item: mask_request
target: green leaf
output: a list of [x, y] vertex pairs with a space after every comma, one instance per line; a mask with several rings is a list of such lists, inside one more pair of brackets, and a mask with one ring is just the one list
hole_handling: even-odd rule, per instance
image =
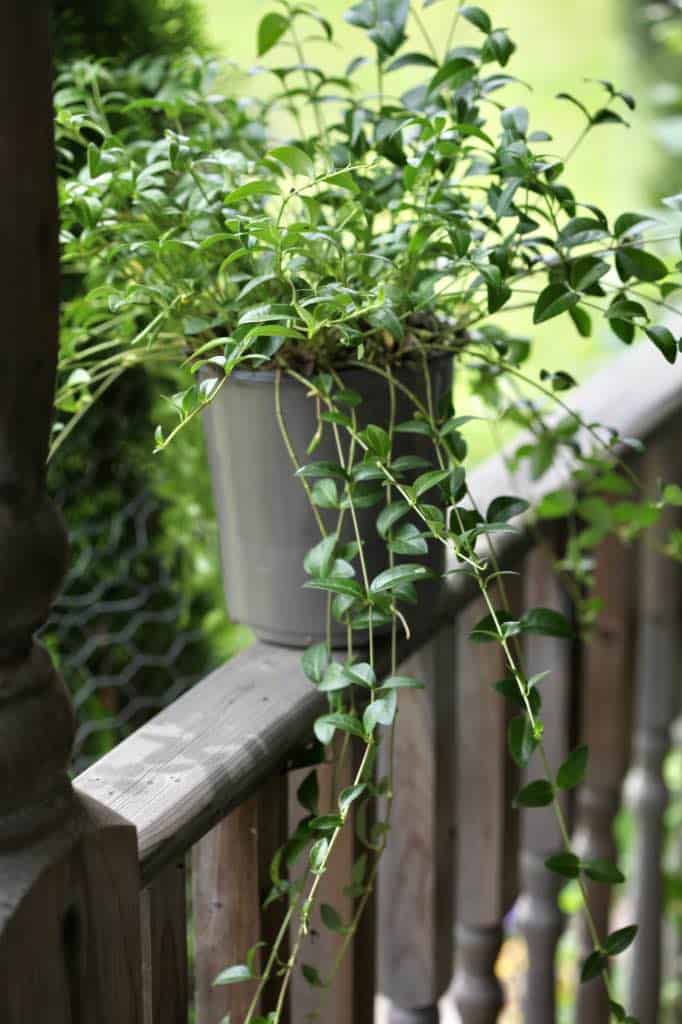
[[566, 490], [551, 492], [544, 496], [539, 503], [536, 509], [537, 516], [542, 519], [554, 519], [563, 518], [571, 514], [575, 507], [576, 503], [576, 499], [573, 492]]
[[614, 224], [614, 233], [616, 237], [620, 237], [625, 234], [630, 233], [636, 233], [632, 229], [636, 227], [641, 230], [643, 226], [652, 223], [652, 217], [632, 212], [627, 212], [620, 215], [616, 220]]
[[338, 933], [344, 933], [345, 929], [341, 918], [337, 911], [330, 905], [326, 903], [322, 903], [320, 907], [320, 913], [323, 924], [331, 931]]
[[403, 688], [424, 689], [424, 683], [417, 681], [411, 677], [400, 675], [392, 675], [381, 681], [381, 690]]
[[590, 859], [592, 860], [582, 862], [582, 868], [586, 875], [594, 881], [606, 884], [621, 884], [625, 882], [625, 877], [616, 865], [609, 861], [604, 859]]
[[489, 523], [500, 522], [506, 522], [525, 512], [530, 507], [528, 502], [521, 498], [506, 496], [501, 496], [492, 501], [487, 511], [486, 518]]
[[275, 183], [258, 180], [244, 184], [230, 193], [225, 198], [225, 204], [229, 206], [251, 196], [276, 195], [280, 195], [280, 189]]
[[526, 766], [530, 760], [538, 742], [533, 733], [533, 729], [527, 716], [524, 714], [513, 718], [509, 723], [508, 732], [508, 744], [510, 753], [514, 761], [521, 767]]
[[587, 982], [597, 977], [603, 972], [607, 965], [607, 959], [601, 951], [595, 950], [585, 960], [582, 965], [580, 977], [581, 983]]
[[348, 678], [352, 683], [366, 687], [373, 687], [376, 683], [376, 677], [374, 669], [367, 663], [362, 662], [350, 666], [346, 665], [344, 670]]
[[258, 57], [262, 56], [275, 46], [288, 29], [289, 25], [289, 20], [280, 13], [272, 12], [265, 15], [261, 20], [258, 28], [257, 41], [257, 47]]
[[341, 712], [332, 712], [317, 719], [314, 725], [315, 733], [322, 743], [326, 743], [330, 740], [323, 739], [321, 733], [328, 736], [328, 730], [338, 730], [360, 737], [364, 737], [362, 726], [358, 719], [349, 714]]
[[456, 57], [447, 61], [432, 78], [427, 89], [429, 93], [434, 92], [447, 82], [453, 90], [458, 88], [466, 82], [475, 77], [477, 69], [475, 64], [469, 59], [462, 57]]
[[320, 691], [325, 693], [336, 692], [347, 688], [351, 683], [344, 667], [338, 662], [332, 661], [328, 666], [319, 687]]
[[514, 800], [515, 807], [542, 807], [551, 804], [554, 798], [554, 790], [550, 782], [544, 779], [541, 779], [530, 782], [521, 789]]
[[577, 291], [584, 291], [591, 287], [609, 272], [610, 268], [607, 262], [594, 256], [585, 256], [574, 261], [570, 267], [570, 278], [572, 287]]
[[386, 73], [398, 70], [405, 67], [419, 66], [430, 67], [438, 67], [437, 62], [429, 55], [419, 52], [411, 52], [402, 55], [391, 62], [386, 68]]
[[579, 877], [580, 873], [580, 863], [579, 858], [574, 854], [567, 851], [551, 856], [545, 860], [545, 865], [547, 869], [566, 878], [573, 879]]
[[646, 327], [646, 334], [659, 350], [667, 361], [672, 364], [676, 362], [678, 351], [678, 344], [669, 329], [663, 325]]
[[557, 776], [557, 786], [561, 789], [571, 789], [580, 784], [584, 779], [587, 767], [588, 755], [588, 749], [586, 745], [581, 745], [571, 752], [569, 756], [559, 769]]
[[297, 798], [301, 806], [313, 814], [318, 813], [319, 797], [319, 787], [317, 774], [316, 770], [312, 770], [305, 778], [297, 790]]
[[366, 783], [363, 783], [345, 788], [339, 795], [338, 801], [340, 813], [345, 816], [349, 808], [368, 788]]
[[404, 563], [385, 570], [375, 577], [370, 586], [370, 593], [375, 594], [393, 589], [397, 586], [406, 582], [415, 582], [435, 577], [433, 571], [422, 565], [409, 563]]
[[391, 503], [384, 508], [379, 515], [376, 522], [377, 531], [382, 537], [386, 538], [392, 526], [409, 512], [409, 504], [402, 500]]
[[322, 540], [306, 554], [303, 564], [306, 573], [314, 577], [319, 578], [328, 576], [333, 562], [335, 550], [337, 545], [337, 539], [336, 535], [330, 535]]
[[610, 956], [615, 956], [625, 951], [632, 944], [636, 937], [638, 932], [638, 928], [635, 924], [618, 930], [610, 934], [603, 944], [605, 952]]
[[422, 535], [418, 528], [412, 523], [404, 523], [395, 531], [389, 544], [389, 550], [397, 554], [408, 556], [416, 556], [428, 553], [428, 545], [426, 540]]
[[429, 424], [424, 420], [418, 419], [414, 419], [397, 424], [394, 432], [399, 433], [413, 433], [429, 437], [431, 437], [433, 432]]
[[359, 435], [361, 439], [367, 447], [368, 452], [380, 461], [387, 461], [390, 456], [391, 448], [391, 441], [387, 431], [383, 428], [376, 425], [369, 425]]
[[[325, 986], [320, 976], [317, 968], [307, 964], [303, 964], [301, 967], [301, 971], [307, 983], [316, 988], [324, 988]], [[273, 1018], [273, 1024], [274, 1024], [274, 1016]]]
[[254, 980], [254, 975], [246, 964], [232, 966], [225, 969], [218, 974], [213, 983], [216, 986], [221, 986], [235, 984]]
[[494, 61], [498, 62], [501, 66], [505, 67], [516, 48], [515, 44], [504, 29], [496, 29], [488, 35], [481, 52], [482, 60], [486, 62]]
[[289, 168], [294, 174], [310, 178], [315, 177], [315, 171], [312, 161], [306, 152], [297, 146], [289, 145], [284, 145], [276, 148], [270, 151], [267, 156], [275, 159]]
[[413, 486], [415, 495], [418, 498], [442, 481], [450, 475], [450, 469], [436, 470], [430, 471], [419, 476], [415, 481]]
[[[494, 617], [490, 614], [483, 617], [475, 626], [469, 634], [469, 639], [474, 642], [479, 643], [493, 642], [498, 640], [498, 634]], [[501, 626], [507, 625], [511, 623], [518, 625], [514, 617], [511, 613], [504, 610], [496, 610], [496, 617]]]
[[392, 688], [386, 695], [371, 702], [364, 711], [363, 718], [363, 725], [366, 736], [371, 736], [377, 724], [388, 726], [392, 724], [395, 717], [397, 705], [397, 692]]
[[309, 824], [310, 830], [317, 832], [333, 832], [342, 827], [343, 823], [342, 817], [338, 814], [326, 814], [315, 817]]
[[324, 577], [319, 579], [306, 581], [304, 586], [311, 589], [321, 589], [335, 594], [339, 594], [357, 599], [365, 597], [364, 591], [358, 582], [348, 578]]
[[460, 9], [460, 14], [481, 31], [486, 34], [490, 33], [492, 29], [492, 23], [490, 17], [484, 10], [477, 6], [467, 4]]
[[675, 484], [669, 484], [664, 487], [662, 498], [665, 504], [675, 507], [682, 507], [682, 487]]
[[321, 682], [329, 661], [329, 653], [327, 647], [323, 642], [310, 646], [304, 653], [301, 660], [303, 670], [307, 678], [313, 683], [318, 684]]
[[547, 321], [570, 309], [579, 302], [580, 296], [571, 290], [566, 284], [558, 283], [547, 286], [540, 294], [535, 305], [533, 316], [533, 323], [538, 324]]
[[569, 315], [581, 337], [590, 337], [592, 333], [592, 320], [590, 314], [581, 306], [574, 306], [569, 311]]
[[659, 258], [644, 250], [633, 247], [621, 247], [616, 254], [616, 264], [621, 280], [626, 281], [631, 277], [646, 282], [655, 282], [666, 276], [668, 272], [666, 265]]
[[311, 496], [313, 503], [320, 508], [337, 509], [339, 506], [339, 497], [337, 487], [333, 479], [326, 478], [318, 481], [312, 489]]
[[565, 638], [571, 638], [574, 632], [570, 622], [564, 615], [552, 609], [544, 608], [534, 608], [525, 613], [520, 620], [523, 632]]
[[310, 853], [310, 863], [311, 869], [314, 874], [320, 874], [324, 869], [325, 861], [328, 853], [329, 845], [329, 840], [325, 838], [320, 838], [312, 847]]

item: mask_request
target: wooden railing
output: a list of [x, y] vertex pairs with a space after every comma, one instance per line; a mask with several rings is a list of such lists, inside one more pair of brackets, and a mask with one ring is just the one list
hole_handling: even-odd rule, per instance
[[[228, 1012], [240, 1023], [250, 986], [213, 987], [213, 976], [278, 927], [278, 903], [263, 908], [270, 857], [286, 836], [294, 805], [289, 761], [323, 704], [301, 673], [298, 652], [258, 644], [210, 676], [71, 784], [66, 771], [75, 727], [64, 684], [33, 635], [47, 615], [66, 565], [65, 533], [45, 493], [45, 466], [57, 347], [57, 234], [46, 3], [6, 0], [0, 36], [5, 83], [0, 93], [0, 305], [4, 317], [0, 343], [0, 1022], [9, 1024], [187, 1024], [193, 987], [197, 1024], [215, 1024]], [[516, 816], [510, 801], [517, 783], [504, 747], [508, 710], [488, 684], [503, 672], [497, 654], [470, 645], [466, 634], [480, 612], [467, 581], [456, 575], [426, 634], [404, 645], [401, 654], [428, 686], [402, 701], [396, 736], [396, 794], [392, 833], [372, 905], [322, 1014], [325, 1024], [366, 1024], [373, 1019], [376, 991], [388, 998], [391, 1024], [438, 1021], [440, 997], [457, 1006], [463, 1024], [493, 1024], [504, 1001], [495, 969], [507, 914], [516, 902], [530, 953], [524, 1012], [527, 1023], [554, 1022], [554, 960], [564, 923], [557, 909], [557, 884], [541, 865], [561, 840], [544, 810]], [[569, 813], [582, 849], [596, 856], [613, 853], [613, 824], [625, 776], [638, 839], [629, 878], [633, 916], [642, 928], [627, 969], [630, 1008], [643, 1024], [657, 1021], [661, 952], [661, 836], [666, 797], [662, 768], [679, 699], [680, 572], [659, 550], [661, 534], [636, 551], [607, 542], [597, 556], [598, 589], [604, 603], [593, 643], [571, 652], [547, 639], [528, 646], [531, 664], [554, 671], [545, 699], [548, 745], [555, 762], [579, 736], [592, 748], [589, 777]], [[682, 375], [645, 349], [635, 349], [583, 387], [573, 401], [587, 422], [602, 421], [649, 444], [639, 468], [647, 481], [679, 479]], [[500, 550], [506, 564], [519, 567], [531, 600], [562, 607], [567, 601], [550, 574], [552, 536], [539, 546], [530, 532]], [[326, 876], [324, 898], [339, 905], [355, 850], [349, 839]], [[603, 988], [596, 981], [579, 989], [579, 1024], [607, 1021]], [[480, 504], [499, 493], [505, 462], [495, 458], [469, 480]], [[296, 982], [284, 1017], [292, 1024], [305, 1024], [318, 994]], [[331, 939], [315, 922], [302, 959], [328, 965]], [[566, 483], [566, 469], [558, 465], [541, 485], [517, 478], [513, 491], [532, 497]], [[192, 957], [188, 956], [186, 867], [192, 850]], [[594, 889], [593, 900], [601, 930], [609, 913], [608, 889]]]
[[[489, 684], [505, 674], [497, 649], [471, 645], [466, 635], [484, 612], [465, 579], [454, 576], [429, 634], [405, 643], [400, 655], [427, 684], [425, 691], [403, 697], [397, 729], [395, 793], [392, 834], [382, 867], [373, 910], [321, 1020], [359, 1023], [372, 1020], [375, 991], [389, 997], [391, 1022], [438, 1021], [438, 1001], [448, 990], [464, 1024], [492, 1024], [503, 1005], [503, 992], [494, 970], [504, 935], [504, 918], [518, 900], [518, 918], [529, 952], [524, 1018], [527, 1024], [554, 1022], [555, 952], [565, 924], [556, 902], [562, 880], [545, 869], [544, 859], [562, 847], [551, 809], [514, 812], [511, 799], [519, 783], [506, 750], [507, 708]], [[77, 779], [76, 789], [132, 823], [137, 828], [142, 882], [144, 993], [149, 1022], [186, 1021], [188, 998], [184, 859], [191, 849], [197, 1024], [217, 1024], [229, 1010], [238, 1022], [253, 988], [214, 988], [211, 981], [222, 967], [241, 960], [248, 947], [277, 928], [277, 910], [262, 911], [270, 857], [285, 838], [298, 780], [285, 775], [287, 759], [306, 736], [325, 703], [301, 673], [299, 651], [256, 644], [203, 681]], [[631, 915], [642, 929], [629, 965], [630, 1005], [643, 1024], [656, 1022], [660, 988], [661, 830], [666, 798], [661, 768], [679, 701], [680, 570], [651, 537], [639, 549], [606, 540], [596, 560], [597, 589], [603, 605], [592, 641], [578, 648], [544, 636], [527, 639], [529, 671], [553, 670], [545, 691], [546, 737], [552, 761], [558, 765], [578, 737], [590, 745], [590, 776], [568, 809], [580, 850], [590, 857], [615, 857], [613, 826], [624, 782], [637, 827], [637, 847], [630, 876]], [[573, 405], [587, 423], [602, 422], [648, 443], [637, 470], [651, 489], [657, 479], [678, 480], [682, 466], [682, 377], [642, 347], [609, 365], [575, 394]], [[551, 568], [559, 529], [538, 542], [531, 531], [508, 543], [503, 553], [506, 564], [520, 569], [526, 604], [571, 609]], [[509, 486], [505, 458], [500, 455], [472, 473], [471, 488], [480, 504]], [[579, 1024], [599, 1024], [609, 1019], [604, 986], [598, 980], [581, 987], [577, 999]], [[341, 907], [353, 850], [348, 848], [333, 867], [324, 899]], [[537, 498], [542, 490], [568, 485], [569, 466], [539, 484], [516, 478], [513, 492]], [[295, 984], [288, 1019], [302, 1024], [320, 994]], [[602, 933], [608, 927], [610, 887], [593, 884], [591, 898]], [[321, 929], [303, 960], [328, 964], [334, 940]]]

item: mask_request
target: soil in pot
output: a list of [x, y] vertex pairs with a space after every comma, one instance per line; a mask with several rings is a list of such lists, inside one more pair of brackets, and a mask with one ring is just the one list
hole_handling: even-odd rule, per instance
[[[327, 594], [303, 587], [308, 578], [302, 565], [306, 554], [320, 539], [319, 529], [300, 480], [296, 477], [277, 422], [274, 371], [236, 371], [206, 411], [205, 422], [219, 530], [225, 594], [232, 619], [250, 626], [262, 641], [301, 647], [325, 639]], [[319, 460], [339, 461], [331, 426], [326, 423], [321, 441], [310, 456], [306, 453], [317, 428], [315, 405], [303, 385], [283, 374], [280, 386], [282, 415], [300, 465]], [[368, 370], [353, 367], [340, 373], [346, 386], [362, 394], [363, 402], [357, 409], [358, 426], [389, 423], [389, 394], [385, 378]], [[381, 505], [357, 511], [370, 579], [388, 566], [388, 552], [375, 526]], [[412, 631], [424, 629], [434, 610], [441, 587], [439, 580], [418, 587], [419, 605], [404, 607]], [[452, 359], [448, 355], [430, 360], [429, 368], [433, 398], [436, 402], [452, 388]], [[393, 456], [433, 454], [428, 438], [412, 433], [395, 433]], [[397, 367], [394, 374], [424, 401], [426, 389], [423, 370], [419, 364]], [[396, 561], [421, 561], [440, 576], [444, 568], [443, 546], [431, 543], [428, 556], [396, 557]], [[396, 423], [414, 418], [414, 406], [398, 387], [396, 391]], [[346, 625], [333, 620], [332, 643], [338, 647], [346, 646]], [[329, 532], [336, 530], [338, 511], [320, 510]], [[351, 517], [346, 513], [341, 540], [354, 540]], [[356, 633], [353, 640], [358, 647], [367, 642], [367, 634]]]

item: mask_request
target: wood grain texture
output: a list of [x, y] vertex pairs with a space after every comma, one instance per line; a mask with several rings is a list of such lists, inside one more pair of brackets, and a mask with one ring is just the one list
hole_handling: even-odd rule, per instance
[[[428, 645], [401, 666], [400, 671], [425, 683], [425, 690], [409, 690], [401, 694], [395, 735], [392, 831], [379, 871], [379, 991], [392, 999], [395, 1020], [418, 1009], [422, 1015], [433, 1011], [451, 979], [453, 956], [454, 889], [455, 697], [455, 638], [453, 625], [444, 628]], [[380, 773], [387, 774], [390, 749], [386, 744]]]
[[[521, 812], [521, 893], [517, 910], [519, 927], [527, 943], [529, 966], [524, 988], [523, 1011], [525, 1024], [547, 1024], [556, 1018], [556, 981], [555, 958], [557, 946], [564, 927], [564, 920], [558, 906], [558, 894], [565, 881], [545, 868], [545, 859], [563, 848], [562, 838], [553, 807], [526, 809]], [[539, 685], [542, 697], [543, 740], [549, 763], [555, 767], [563, 763], [569, 751], [571, 736], [572, 645], [568, 641], [540, 635], [527, 635], [524, 639], [525, 670], [529, 677], [549, 670], [549, 675]], [[526, 607], [550, 607], [571, 617], [570, 603], [553, 568], [558, 555], [558, 538], [554, 530], [527, 558], [523, 572]], [[540, 770], [537, 753], [524, 773], [524, 781], [530, 781]], [[569, 810], [564, 799], [564, 811]]]
[[[582, 710], [580, 730], [581, 742], [586, 743], [590, 752], [586, 781], [578, 792], [576, 829], [574, 843], [576, 853], [584, 859], [617, 859], [617, 849], [613, 832], [614, 819], [620, 805], [621, 789], [626, 770], [629, 748], [634, 626], [634, 566], [631, 552], [625, 549], [617, 539], [609, 538], [601, 545], [596, 558], [596, 592], [602, 603], [595, 629], [583, 651], [580, 677]], [[578, 997], [578, 1014], [589, 1024], [608, 1024], [610, 1017], [606, 990], [601, 978], [580, 986]], [[588, 881], [586, 882], [591, 909], [599, 934], [603, 936], [608, 933], [612, 890], [609, 886]], [[592, 951], [593, 945], [586, 923], [582, 919], [580, 935], [582, 953], [585, 957]]]
[[144, 1024], [187, 1024], [189, 1015], [187, 905], [187, 882], [184, 858], [166, 867], [141, 894], [142, 926], [142, 956]]
[[[636, 711], [632, 767], [627, 780], [627, 799], [636, 821], [636, 838], [631, 877], [632, 916], [639, 926], [638, 936], [628, 954], [629, 1010], [643, 1024], [656, 1024], [661, 980], [663, 883], [661, 866], [664, 814], [669, 798], [663, 775], [663, 764], [670, 745], [670, 730], [679, 708], [680, 694], [682, 595], [682, 576], [679, 566], [661, 552], [668, 529], [680, 527], [679, 510], [670, 510], [651, 532], [642, 548], [639, 571], [640, 599], [637, 618]], [[643, 477], [651, 494], [660, 479], [679, 483], [682, 479], [681, 427], [679, 418], [652, 441], [644, 458]]]
[[148, 882], [160, 868], [185, 852], [229, 812], [252, 795], [279, 769], [291, 747], [308, 733], [313, 721], [326, 705], [300, 670], [300, 652], [257, 644], [209, 676], [78, 778], [77, 789], [100, 799], [137, 825], [143, 878]]
[[[452, 996], [463, 1024], [493, 1024], [502, 1005], [502, 991], [494, 970], [502, 939], [502, 922], [517, 893], [518, 814], [512, 807], [513, 797], [518, 787], [518, 774], [507, 752], [507, 731], [512, 705], [493, 690], [492, 684], [508, 674], [502, 650], [496, 643], [476, 644], [469, 639], [470, 631], [488, 612], [482, 599], [477, 599], [458, 618], [456, 765], [456, 909], [457, 923], [454, 973]], [[509, 587], [510, 609], [518, 611], [519, 595]]]
[[508, 754], [506, 741], [509, 718], [513, 711], [507, 701], [494, 691], [492, 684], [508, 673], [501, 650], [496, 643], [476, 644], [469, 640], [470, 631], [487, 612], [480, 598], [459, 616], [456, 682], [457, 708], [456, 758], [457, 886], [455, 903], [458, 923], [474, 926], [497, 926], [511, 905], [516, 893], [518, 813], [511, 806], [518, 784], [518, 775]]
[[[192, 863], [193, 905], [195, 932], [195, 980], [197, 1024], [219, 1024], [229, 1012], [235, 1021], [243, 1020], [255, 991], [255, 983], [215, 986], [214, 981], [220, 971], [227, 967], [244, 963], [248, 950], [262, 940], [266, 945], [255, 957], [256, 970], [267, 957], [284, 912], [283, 903], [277, 902], [264, 910], [263, 905], [271, 887], [269, 871], [271, 859], [286, 837], [286, 789], [283, 777], [274, 776], [255, 797], [243, 804], [194, 846]], [[266, 986], [261, 1003], [264, 1010], [273, 1009], [279, 987], [276, 983]], [[281, 948], [281, 960], [286, 961], [288, 946], [286, 942]], [[287, 1024], [289, 1018], [285, 1012], [281, 1022]]]
[[[350, 922], [354, 911], [354, 899], [343, 891], [348, 886], [355, 856], [355, 847], [352, 819], [337, 841], [319, 889], [317, 904], [311, 915], [311, 928], [301, 947], [301, 962], [318, 970], [321, 978], [327, 980], [332, 966], [342, 947], [343, 937], [325, 927], [319, 910], [324, 902], [335, 909], [344, 923]], [[361, 1024], [354, 1017], [354, 943], [341, 964], [334, 980], [326, 991], [309, 986], [298, 967], [292, 978], [291, 996], [293, 1020], [303, 1022], [316, 1019], [313, 1015], [318, 1013], [325, 1024]], [[343, 761], [335, 767], [330, 764], [318, 766], [317, 771], [320, 800], [319, 805], [320, 813], [334, 813], [337, 807], [335, 796], [345, 787], [351, 785], [357, 760], [354, 755], [354, 748], [348, 743]], [[289, 782], [290, 818], [293, 828], [308, 812], [301, 808], [296, 795], [299, 786], [311, 770], [304, 769], [291, 774]], [[338, 759], [344, 746], [342, 737], [337, 734], [334, 744], [334, 755]], [[291, 930], [291, 943], [295, 943], [298, 926], [296, 921]], [[302, 865], [300, 861], [293, 871], [294, 877], [300, 877]]]
[[63, 826], [29, 845], [15, 850], [4, 849], [0, 854], [0, 1018], [4, 1024], [26, 1024], [45, 1020], [49, 1009], [49, 1024], [122, 1024], [142, 1024], [139, 882], [135, 829], [110, 812], [85, 799], [76, 802]]

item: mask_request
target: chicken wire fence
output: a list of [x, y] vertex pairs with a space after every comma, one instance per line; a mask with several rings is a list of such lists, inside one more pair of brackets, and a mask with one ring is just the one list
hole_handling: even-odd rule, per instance
[[[174, 561], [161, 551], [164, 501], [147, 485], [144, 458], [133, 445], [121, 442], [121, 435], [134, 436], [130, 421], [148, 413], [147, 397], [134, 380], [111, 396], [80, 435], [63, 447], [51, 487], [68, 526], [71, 549], [70, 570], [41, 635], [72, 693], [78, 720], [73, 767], [76, 773], [108, 751], [159, 709], [171, 702], [214, 666], [211, 648], [201, 627], [201, 619], [183, 591]], [[145, 454], [149, 446], [145, 429]]]

